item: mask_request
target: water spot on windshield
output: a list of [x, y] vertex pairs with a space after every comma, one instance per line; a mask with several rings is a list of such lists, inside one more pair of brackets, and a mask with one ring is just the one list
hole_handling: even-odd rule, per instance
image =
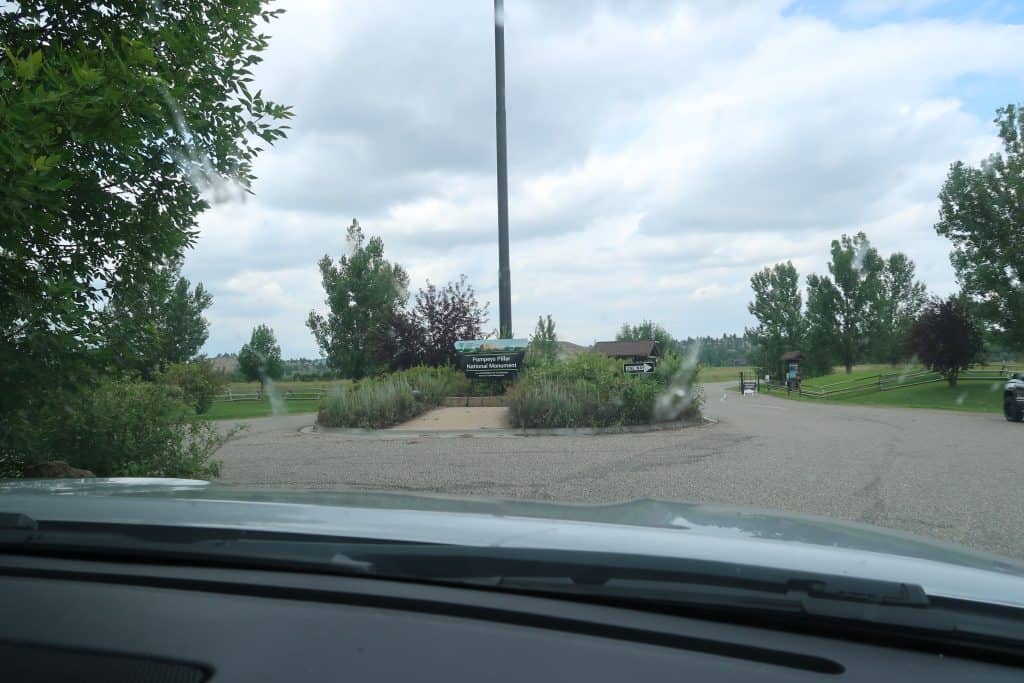
[[177, 101], [164, 85], [160, 83], [160, 90], [169, 111], [172, 126], [185, 143], [185, 147], [174, 154], [175, 161], [182, 169], [188, 182], [211, 204], [220, 204], [232, 202], [244, 202], [247, 193], [243, 184], [238, 178], [224, 176], [215, 168], [210, 158], [194, 142], [194, 136], [183, 115]]
[[273, 415], [283, 415], [288, 413], [284, 398], [278, 392], [271, 378], [267, 377], [265, 380], [266, 393], [270, 404]]
[[702, 387], [696, 380], [700, 347], [699, 342], [688, 346], [679, 368], [674, 373], [666, 390], [657, 397], [654, 406], [654, 416], [657, 421], [670, 421], [679, 419], [685, 412], [696, 404], [699, 405], [699, 400], [702, 396]]

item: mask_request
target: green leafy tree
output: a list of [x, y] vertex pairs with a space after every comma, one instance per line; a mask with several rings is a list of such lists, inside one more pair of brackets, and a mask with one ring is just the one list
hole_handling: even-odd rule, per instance
[[1012, 348], [1024, 349], [1024, 199], [1024, 105], [1010, 105], [998, 109], [994, 121], [998, 127], [1005, 154], [994, 153], [975, 168], [958, 161], [952, 165], [939, 195], [940, 203], [939, 221], [934, 225], [938, 234], [950, 238], [954, 245], [951, 261], [964, 292], [977, 304], [979, 312], [997, 339]]
[[349, 253], [341, 257], [336, 265], [326, 254], [319, 263], [328, 311], [326, 317], [312, 310], [306, 322], [330, 366], [346, 377], [357, 378], [377, 373], [389, 364], [386, 349], [382, 348], [381, 340], [387, 338], [391, 327], [401, 312], [408, 297], [408, 277], [403, 267], [385, 260], [383, 240], [375, 236], [367, 240], [359, 223], [354, 219], [347, 233]]
[[205, 413], [212, 405], [214, 399], [223, 389], [227, 382], [227, 376], [216, 369], [211, 361], [205, 358], [201, 358], [188, 362], [169, 364], [159, 377], [164, 384], [180, 389], [185, 401], [194, 408], [197, 414]]
[[841, 357], [841, 352], [839, 343], [841, 332], [838, 315], [840, 303], [838, 290], [829, 277], [810, 274], [807, 278], [807, 289], [805, 361], [802, 367], [804, 376], [818, 376], [828, 374]]
[[176, 260], [166, 266], [158, 268], [143, 282], [122, 283], [117, 286], [103, 312], [103, 345], [111, 365], [124, 369], [138, 370], [146, 378], [171, 364], [185, 363], [194, 357], [208, 338], [209, 323], [202, 315], [212, 304], [212, 296], [199, 282], [193, 290], [188, 279], [180, 276], [180, 261]]
[[623, 324], [616, 336], [616, 341], [640, 341], [653, 340], [657, 341], [663, 354], [674, 351], [676, 347], [676, 342], [670, 333], [660, 324], [648, 319], [637, 325]]
[[927, 367], [945, 376], [951, 387], [956, 385], [959, 373], [967, 369], [980, 360], [983, 350], [983, 338], [981, 326], [971, 313], [969, 304], [955, 296], [945, 300], [934, 300], [927, 305], [913, 324], [910, 333], [910, 346], [920, 361]]
[[689, 355], [692, 348], [697, 347], [697, 361], [703, 366], [719, 367], [723, 366], [746, 365], [751, 362], [757, 362], [750, 359], [756, 352], [754, 341], [745, 333], [743, 335], [724, 333], [721, 337], [703, 336], [694, 338], [689, 336], [684, 340], [677, 340], [677, 344], [680, 354]]
[[201, 314], [212, 305], [212, 295], [198, 282], [193, 290], [188, 279], [181, 277], [176, 283], [173, 291], [167, 303], [164, 318], [163, 358], [170, 363], [183, 363], [195, 357], [209, 336], [209, 323]]
[[[450, 283], [439, 289], [430, 282], [416, 294], [416, 302], [412, 309], [397, 314], [392, 324], [391, 338], [397, 351], [396, 360], [391, 363], [396, 368], [407, 368], [417, 365], [436, 367], [456, 364], [455, 342], [466, 339], [480, 339], [483, 335], [483, 327], [487, 321], [487, 304], [480, 305], [472, 286], [466, 281], [466, 275], [461, 275], [458, 282]], [[386, 341], [377, 345], [377, 349], [386, 349]]]
[[19, 439], [14, 432], [32, 421], [32, 412], [48, 399], [46, 387], [90, 384], [98, 379], [89, 366], [97, 357], [93, 350], [102, 344], [101, 306], [118, 283], [145, 282], [153, 268], [179, 256], [197, 238], [197, 216], [210, 205], [203, 192], [226, 188], [226, 177], [246, 188], [252, 180], [251, 163], [262, 145], [282, 137], [290, 110], [250, 91], [251, 73], [269, 42], [259, 25], [281, 13], [260, 0], [219, 3], [194, 0], [79, 2], [21, 0], [0, 13], [0, 347], [0, 449]]
[[903, 253], [895, 252], [885, 260], [880, 276], [878, 293], [870, 305], [868, 318], [869, 338], [869, 356], [876, 362], [898, 363], [906, 358], [906, 339], [913, 321], [927, 301], [927, 292], [924, 284], [916, 279], [915, 263]]
[[281, 378], [283, 371], [283, 366], [280, 348], [277, 343], [273, 330], [268, 326], [261, 324], [253, 329], [249, 343], [243, 345], [238, 355], [239, 370], [248, 382], [258, 380], [261, 385], [261, 392], [265, 390], [265, 384], [268, 379], [275, 380]]
[[818, 284], [826, 289], [831, 283], [835, 290], [829, 296], [835, 299], [837, 305], [835, 311], [839, 334], [838, 341], [839, 359], [849, 374], [852, 370], [852, 366], [862, 358], [867, 349], [867, 341], [870, 337], [871, 317], [872, 306], [879, 296], [884, 262], [863, 232], [851, 237], [842, 235], [840, 240], [833, 240], [831, 244], [831, 261], [828, 266], [833, 280], [823, 279]]
[[748, 310], [758, 321], [758, 327], [746, 329], [747, 337], [755, 343], [759, 351], [759, 366], [770, 370], [775, 376], [782, 376], [782, 366], [780, 357], [785, 351], [802, 349], [805, 333], [805, 323], [802, 313], [802, 300], [797, 269], [788, 261], [760, 271], [751, 276], [751, 285], [755, 297], [748, 305]]
[[558, 347], [558, 340], [554, 322], [552, 317], [549, 313], [547, 316], [539, 316], [534, 332], [529, 341], [528, 353], [531, 361], [553, 360], [557, 357]]

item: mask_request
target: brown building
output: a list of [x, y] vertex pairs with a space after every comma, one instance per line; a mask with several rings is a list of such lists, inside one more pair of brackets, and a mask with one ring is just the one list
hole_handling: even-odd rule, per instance
[[615, 341], [595, 342], [594, 351], [613, 358], [637, 361], [660, 357], [661, 351], [658, 342], [654, 340], [644, 340], [640, 341]]

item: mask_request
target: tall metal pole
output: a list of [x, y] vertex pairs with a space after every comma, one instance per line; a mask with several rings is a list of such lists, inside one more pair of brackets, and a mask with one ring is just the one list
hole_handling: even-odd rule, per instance
[[509, 248], [508, 196], [507, 179], [507, 158], [504, 61], [504, 19], [503, 0], [494, 0], [495, 32], [496, 106], [497, 168], [499, 258], [499, 330], [501, 338], [512, 338]]

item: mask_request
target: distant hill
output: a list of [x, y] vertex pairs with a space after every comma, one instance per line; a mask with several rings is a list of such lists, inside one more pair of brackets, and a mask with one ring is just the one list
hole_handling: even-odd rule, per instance
[[584, 347], [568, 341], [558, 341], [557, 359], [562, 360], [570, 358], [589, 350], [589, 347]]

